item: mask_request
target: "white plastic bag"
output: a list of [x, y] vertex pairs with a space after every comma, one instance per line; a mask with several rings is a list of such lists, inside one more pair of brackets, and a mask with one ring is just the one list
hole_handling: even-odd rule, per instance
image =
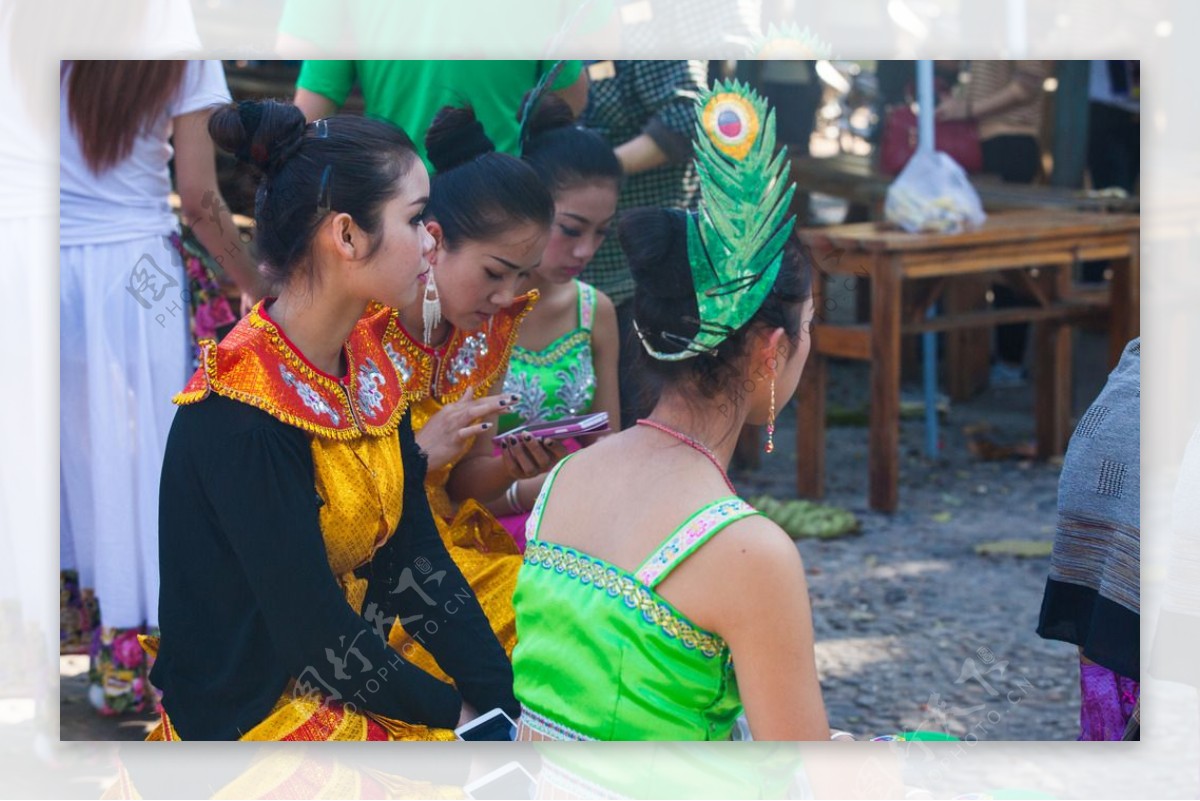
[[888, 189], [884, 209], [885, 219], [909, 232], [956, 233], [982, 224], [986, 218], [980, 199], [961, 166], [943, 152], [918, 150]]

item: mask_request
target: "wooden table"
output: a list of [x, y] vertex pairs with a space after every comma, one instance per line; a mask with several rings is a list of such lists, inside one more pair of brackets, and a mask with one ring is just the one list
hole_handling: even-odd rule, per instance
[[[887, 190], [896, 177], [877, 172], [870, 156], [844, 154], [825, 158], [799, 156], [791, 158], [790, 177], [802, 191], [820, 193], [842, 198], [871, 208], [880, 207], [885, 198]], [[991, 175], [974, 175], [969, 178], [987, 211], [1037, 208], [1115, 213], [1139, 213], [1141, 200], [1136, 196], [1123, 197], [1043, 185], [1026, 185], [1006, 183]]]
[[[824, 484], [826, 358], [839, 357], [870, 361], [869, 492], [871, 508], [888, 512], [897, 509], [898, 492], [900, 356], [901, 336], [929, 331], [952, 331], [1026, 321], [1037, 323], [1033, 345], [1037, 450], [1040, 459], [1063, 453], [1069, 436], [1072, 326], [1084, 316], [1108, 313], [1110, 332], [1110, 359], [1114, 364], [1126, 342], [1139, 333], [1140, 219], [1137, 215], [1099, 214], [1064, 211], [1028, 210], [992, 214], [980, 229], [956, 235], [909, 234], [871, 222], [800, 230], [797, 235], [811, 250], [816, 271], [813, 284], [817, 313], [810, 356], [800, 384], [797, 429], [798, 491], [801, 496], [821, 497]], [[983, 277], [1014, 284], [1035, 298], [1035, 306], [956, 313], [927, 318], [926, 311], [959, 281], [979, 281]], [[835, 325], [822, 318], [824, 284], [834, 275], [869, 279], [870, 325]], [[1107, 288], [1082, 290], [1073, 285], [1072, 268], [1083, 261], [1110, 261], [1114, 275]]]

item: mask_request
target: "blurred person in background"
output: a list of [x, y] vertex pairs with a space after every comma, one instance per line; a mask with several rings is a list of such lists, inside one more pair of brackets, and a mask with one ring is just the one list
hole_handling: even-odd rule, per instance
[[240, 240], [217, 187], [214, 148], [206, 128], [212, 105], [230, 100], [223, 69], [218, 61], [78, 61], [62, 63], [60, 125], [60, 398], [61, 569], [78, 571], [79, 583], [99, 600], [101, 627], [92, 632], [89, 701], [104, 714], [145, 710], [150, 703], [146, 661], [135, 637], [158, 626], [158, 488], [165, 443], [173, 412], [170, 397], [183, 386], [191, 366], [188, 283], [177, 246], [180, 223], [167, 201], [172, 188], [168, 164], [172, 159], [183, 218], [209, 252], [228, 255], [226, 270], [250, 300], [264, 295], [267, 286]]

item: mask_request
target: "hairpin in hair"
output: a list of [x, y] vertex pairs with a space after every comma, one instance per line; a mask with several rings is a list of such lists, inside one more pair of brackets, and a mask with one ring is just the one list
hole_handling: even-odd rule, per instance
[[332, 208], [331, 198], [332, 192], [332, 183], [333, 165], [326, 165], [323, 170], [319, 188], [317, 209], [321, 215], [328, 214]]

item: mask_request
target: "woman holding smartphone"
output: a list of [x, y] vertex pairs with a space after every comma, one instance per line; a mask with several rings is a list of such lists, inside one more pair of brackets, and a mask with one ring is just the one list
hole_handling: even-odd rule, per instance
[[634, 302], [635, 331], [644, 349], [643, 372], [661, 386], [660, 397], [648, 418], [561, 461], [548, 477], [527, 526], [528, 544], [514, 602], [519, 639], [514, 658], [515, 691], [522, 706], [521, 739], [728, 740], [743, 709], [754, 739], [829, 739], [815, 666], [812, 625], [803, 566], [791, 538], [738, 497], [725, 472], [743, 424], [767, 424], [770, 452], [777, 401], [793, 395], [807, 356], [811, 318], [810, 265], [788, 241], [792, 229], [785, 161], [775, 153], [773, 118], [756, 94], [738, 84], [719, 84], [696, 102], [702, 129], [696, 155], [702, 190], [701, 208], [694, 214], [672, 209], [639, 209], [624, 215], [618, 232], [636, 282]]
[[[599, 135], [574, 126], [573, 114], [564, 101], [551, 94], [540, 98], [527, 124], [521, 155], [532, 166], [554, 197], [555, 217], [541, 262], [531, 274], [529, 285], [540, 294], [539, 302], [523, 321], [504, 384], [504, 392], [520, 398], [499, 419], [499, 433], [533, 423], [544, 423], [593, 412], [607, 412], [610, 423], [619, 426], [620, 408], [617, 365], [619, 346], [615, 308], [608, 296], [577, 279], [610, 232], [614, 220], [621, 177], [620, 164], [609, 145]], [[545, 478], [545, 474], [512, 482], [504, 495], [488, 504], [523, 551], [527, 516]], [[564, 447], [569, 453], [596, 439], [596, 434], [564, 440]]]
[[[217, 144], [262, 172], [255, 208], [257, 245], [279, 293], [257, 304], [221, 343], [205, 342], [201, 366], [182, 393], [166, 447], [160, 496], [161, 642], [145, 642], [159, 654], [150, 680], [163, 691], [163, 720], [150, 739], [351, 740], [376, 739], [454, 739], [454, 727], [496, 706], [515, 714], [510, 664], [469, 586], [442, 544], [424, 493], [425, 460], [414, 440], [407, 405], [417, 385], [391, 361], [382, 338], [391, 316], [379, 303], [402, 307], [415, 299], [433, 242], [421, 219], [429, 195], [428, 174], [405, 133], [383, 122], [350, 116], [306, 122], [290, 103], [242, 102], [214, 112], [208, 128]], [[397, 620], [420, 637], [455, 683], [440, 682], [387, 646], [389, 627]]]
[[[413, 421], [417, 442], [428, 457], [427, 495], [444, 543], [478, 597], [500, 642], [509, 653], [515, 644], [512, 598], [521, 558], [511, 538], [482, 504], [499, 497], [514, 481], [546, 472], [564, 452], [560, 445], [525, 436], [495, 454], [492, 443], [498, 414], [519, 400], [501, 389], [519, 327], [537, 301], [537, 292], [518, 294], [542, 258], [554, 212], [553, 200], [533, 169], [520, 159], [498, 152], [470, 109], [447, 107], [439, 112], [426, 136], [426, 151], [435, 171], [423, 220], [434, 240], [422, 296], [396, 309], [385, 334], [384, 346], [397, 372], [408, 377], [421, 396], [414, 404]], [[395, 624], [391, 644], [440, 679], [446, 675], [416, 637]]]

